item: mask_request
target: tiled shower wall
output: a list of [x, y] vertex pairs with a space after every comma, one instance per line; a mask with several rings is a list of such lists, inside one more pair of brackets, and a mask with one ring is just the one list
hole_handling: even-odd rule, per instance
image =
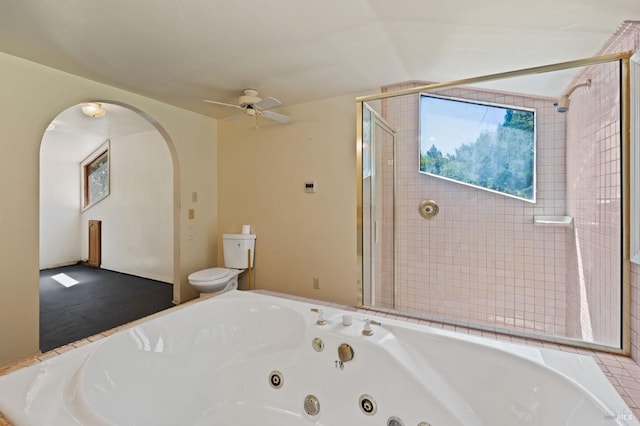
[[[436, 92], [443, 95], [537, 109], [537, 203], [531, 203], [418, 173], [418, 95], [411, 95], [387, 99], [383, 105], [383, 115], [396, 131], [396, 221], [397, 309], [453, 319], [565, 336], [566, 332], [566, 250], [567, 228], [535, 225], [534, 215], [565, 215], [565, 116], [555, 112], [552, 99], [532, 97], [464, 88], [456, 88]], [[422, 199], [433, 199], [439, 204], [440, 214], [429, 222], [418, 214], [418, 205]], [[425, 84], [419, 81], [386, 87], [382, 90], [396, 90]]]

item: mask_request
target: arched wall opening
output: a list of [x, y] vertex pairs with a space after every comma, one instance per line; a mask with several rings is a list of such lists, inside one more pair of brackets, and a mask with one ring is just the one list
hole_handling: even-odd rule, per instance
[[[169, 136], [162, 126], [145, 113], [130, 105], [112, 101], [99, 101], [107, 113], [102, 117], [91, 117], [82, 113], [81, 104], [71, 106], [55, 117], [43, 136], [40, 148], [40, 253], [39, 269], [45, 269], [86, 260], [88, 256], [88, 220], [102, 220], [102, 268], [173, 284], [174, 301], [180, 300], [179, 245], [179, 173], [175, 148]], [[109, 192], [107, 196], [88, 208], [84, 207], [82, 162], [106, 146], [109, 150]]]

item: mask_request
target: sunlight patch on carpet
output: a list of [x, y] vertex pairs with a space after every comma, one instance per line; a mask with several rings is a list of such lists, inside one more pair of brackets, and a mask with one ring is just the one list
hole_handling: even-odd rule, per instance
[[56, 275], [52, 276], [53, 279], [67, 288], [80, 283], [76, 280], [66, 274], [62, 273]]

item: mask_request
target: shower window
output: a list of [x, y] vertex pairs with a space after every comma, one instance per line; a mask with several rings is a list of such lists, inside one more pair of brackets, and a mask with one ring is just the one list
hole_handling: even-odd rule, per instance
[[422, 94], [419, 99], [420, 172], [529, 201], [535, 203], [535, 110]]

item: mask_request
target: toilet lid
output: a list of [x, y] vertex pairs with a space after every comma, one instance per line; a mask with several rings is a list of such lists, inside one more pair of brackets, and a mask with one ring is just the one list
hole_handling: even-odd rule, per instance
[[195, 272], [189, 275], [188, 279], [193, 282], [206, 282], [221, 279], [232, 276], [236, 272], [226, 268], [210, 268]]

